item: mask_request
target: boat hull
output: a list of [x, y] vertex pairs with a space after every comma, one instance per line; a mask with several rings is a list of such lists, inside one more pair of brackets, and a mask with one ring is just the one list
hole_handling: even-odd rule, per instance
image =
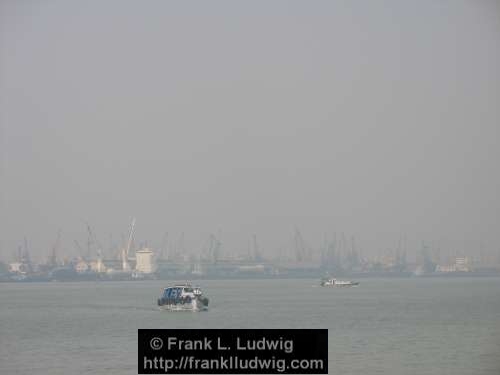
[[320, 285], [323, 287], [347, 287], [358, 286], [360, 282], [354, 281], [347, 281], [332, 279], [326, 279], [328, 280], [323, 280]]
[[167, 301], [163, 302], [160, 299], [158, 303], [160, 310], [171, 311], [204, 311], [208, 310], [208, 301], [196, 298], [190, 302], [174, 301]]

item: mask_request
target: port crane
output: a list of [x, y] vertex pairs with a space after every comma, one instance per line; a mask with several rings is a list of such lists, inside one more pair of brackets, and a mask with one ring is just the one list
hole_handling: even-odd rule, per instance
[[59, 228], [57, 235], [56, 240], [53, 245], [51, 252], [51, 254], [48, 259], [48, 265], [54, 267], [58, 266], [57, 265], [57, 251], [60, 245], [61, 235], [61, 231]]
[[133, 217], [131, 224], [129, 235], [129, 239], [128, 239], [126, 247], [122, 250], [122, 267], [123, 271], [130, 271], [131, 269], [130, 265], [128, 261], [129, 253], [133, 239], [134, 233], [135, 223], [136, 219], [134, 218]]

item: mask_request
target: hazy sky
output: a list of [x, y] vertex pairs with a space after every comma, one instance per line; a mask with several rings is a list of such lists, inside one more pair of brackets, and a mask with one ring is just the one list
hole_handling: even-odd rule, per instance
[[500, 249], [500, 5], [493, 1], [209, 1], [8, 1], [0, 2], [1, 206], [2, 220], [0, 258], [8, 260], [26, 235], [33, 253], [46, 257], [60, 227], [63, 246], [73, 252], [73, 239], [85, 242], [88, 221], [104, 244], [127, 232], [132, 215], [137, 218], [137, 238], [158, 246], [166, 230], [175, 240], [184, 230], [187, 248], [200, 248], [210, 232], [220, 232], [226, 250], [245, 248], [251, 234], [256, 233], [264, 252], [288, 246], [296, 225], [311, 246], [319, 246], [325, 233], [355, 234], [365, 254], [393, 246], [404, 232], [412, 249], [425, 239], [448, 249], [478, 248], [481, 238], [487, 248]]

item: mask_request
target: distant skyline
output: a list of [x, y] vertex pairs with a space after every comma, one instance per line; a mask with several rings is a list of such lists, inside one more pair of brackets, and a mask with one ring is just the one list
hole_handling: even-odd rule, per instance
[[479, 253], [480, 244], [492, 251], [500, 250], [500, 5], [493, 1], [348, 2], [344, 1], [151, 2], [127, 1], [1, 1], [0, 5], [0, 260], [8, 260], [27, 236], [34, 258], [45, 259], [61, 229], [63, 247], [74, 250], [74, 240], [85, 242], [88, 222], [101, 242], [108, 245], [110, 233], [117, 244], [128, 231], [132, 217], [137, 218], [136, 239], [159, 247], [166, 231], [174, 241], [184, 232], [188, 249], [200, 250], [210, 233], [219, 234], [226, 249], [243, 250], [255, 232], [265, 255], [291, 244], [296, 226], [311, 247], [320, 247], [326, 234], [343, 233], [356, 236], [358, 245], [368, 256], [397, 245], [400, 235], [406, 235], [409, 250], [415, 251], [426, 241], [449, 251]]

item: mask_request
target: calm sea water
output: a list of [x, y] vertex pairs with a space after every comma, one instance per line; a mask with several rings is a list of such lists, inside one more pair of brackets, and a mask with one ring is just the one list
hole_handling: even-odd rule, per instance
[[317, 288], [317, 280], [223, 280], [198, 282], [211, 300], [210, 311], [200, 313], [161, 312], [154, 306], [161, 288], [169, 283], [162, 281], [134, 282], [0, 284], [0, 374], [35, 374], [39, 375], [76, 374], [137, 374], [137, 328], [329, 328], [329, 374], [446, 374], [453, 375], [500, 374], [500, 278], [463, 278], [449, 279], [413, 278], [408, 279], [362, 279], [359, 288]]

